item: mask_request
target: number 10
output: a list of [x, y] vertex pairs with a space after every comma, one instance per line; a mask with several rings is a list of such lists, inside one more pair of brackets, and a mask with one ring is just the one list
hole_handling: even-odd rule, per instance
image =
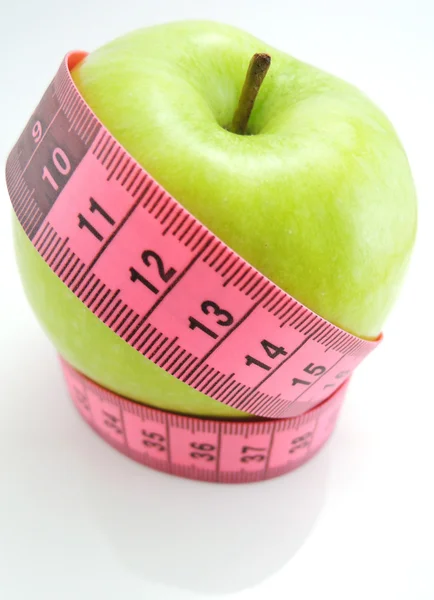
[[[53, 163], [55, 167], [59, 174], [65, 176], [69, 174], [71, 170], [71, 164], [65, 152], [60, 148], [58, 147], [53, 150], [52, 157]], [[52, 174], [49, 170], [47, 166], [44, 166], [42, 173], [42, 179], [50, 184], [55, 191], [58, 191], [59, 186]]]

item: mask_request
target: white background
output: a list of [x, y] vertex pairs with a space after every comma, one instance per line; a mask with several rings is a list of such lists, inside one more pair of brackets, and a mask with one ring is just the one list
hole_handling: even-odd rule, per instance
[[335, 435], [321, 454], [297, 472], [267, 483], [230, 487], [192, 482], [153, 472], [126, 459], [100, 441], [79, 418], [66, 395], [55, 354], [29, 310], [22, 293], [12, 251], [9, 200], [2, 179], [0, 209], [1, 319], [0, 356], [0, 597], [5, 600], [174, 599], [233, 598], [238, 600], [271, 598], [398, 599], [425, 600], [434, 598], [433, 494], [434, 428], [432, 282], [434, 269], [433, 136], [434, 8], [431, 0], [265, 0], [261, 1], [150, 0], [92, 0], [61, 3], [57, 0], [0, 0], [1, 114], [0, 154], [2, 163], [68, 49], [91, 49], [135, 27], [181, 18], [208, 18], [229, 22], [251, 31], [271, 44], [357, 84], [381, 106], [394, 123], [407, 150], [417, 186], [420, 205], [419, 235], [414, 257], [400, 300], [385, 327], [385, 342], [357, 371]]

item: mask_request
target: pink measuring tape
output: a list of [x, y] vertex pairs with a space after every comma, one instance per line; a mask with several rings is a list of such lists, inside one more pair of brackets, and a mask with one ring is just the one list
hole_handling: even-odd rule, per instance
[[174, 414], [147, 407], [123, 398], [99, 386], [62, 361], [63, 370], [73, 402], [84, 419], [103, 439], [122, 453], [147, 466], [169, 473], [189, 478], [215, 482], [234, 483], [252, 482], [279, 476], [296, 468], [309, 460], [325, 443], [334, 429], [339, 410], [343, 401], [348, 382], [344, 383], [329, 399], [302, 415], [286, 419], [245, 422], [239, 421], [210, 420]]
[[[293, 431], [295, 417], [318, 423], [342, 396], [346, 382], [357, 365], [380, 341], [362, 340], [329, 323], [276, 286], [223, 243], [191, 215], [134, 160], [99, 121], [76, 88], [69, 71], [87, 55], [77, 51], [68, 54], [7, 160], [6, 174], [8, 190], [19, 221], [40, 255], [72, 292], [112, 330], [145, 357], [184, 382], [216, 400], [256, 416], [271, 419], [287, 419], [285, 432]], [[141, 414], [154, 415], [155, 422], [186, 423], [188, 431], [201, 431], [197, 423], [212, 423], [216, 434], [229, 439], [229, 428], [254, 432], [254, 424], [232, 425], [177, 416], [143, 408]], [[112, 400], [127, 415], [133, 414], [135, 404], [102, 390], [65, 366], [68, 381], [77, 381], [88, 390], [98, 390], [99, 404]], [[172, 472], [193, 470], [187, 463], [174, 462], [173, 445], [171, 458], [151, 457], [141, 461]], [[205, 470], [211, 479], [226, 480], [219, 470]], [[275, 421], [257, 423], [271, 436]], [[134, 445], [123, 429], [129, 454], [138, 452]], [[290, 470], [281, 465], [266, 468], [267, 473]], [[101, 434], [104, 430], [98, 422], [83, 414]], [[328, 437], [318, 434], [313, 451]], [[106, 436], [109, 442], [119, 446], [120, 441]]]

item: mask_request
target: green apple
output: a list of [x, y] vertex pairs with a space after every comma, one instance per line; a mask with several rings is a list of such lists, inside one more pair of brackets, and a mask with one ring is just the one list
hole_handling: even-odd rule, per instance
[[[133, 32], [94, 51], [72, 71], [79, 90], [102, 122], [146, 170], [206, 226], [271, 280], [324, 318], [359, 337], [376, 338], [399, 292], [415, 238], [417, 215], [415, 192], [406, 155], [389, 120], [365, 95], [348, 83], [274, 49], [243, 31], [221, 24], [194, 21], [161, 25]], [[61, 354], [75, 367], [97, 382], [129, 398], [165, 409], [198, 415], [242, 417], [246, 415], [202, 395], [146, 360], [99, 321], [49, 270], [15, 221], [16, 250], [25, 291], [36, 314]], [[256, 52], [271, 55], [271, 66], [256, 99], [244, 135], [231, 130], [250, 59]]]

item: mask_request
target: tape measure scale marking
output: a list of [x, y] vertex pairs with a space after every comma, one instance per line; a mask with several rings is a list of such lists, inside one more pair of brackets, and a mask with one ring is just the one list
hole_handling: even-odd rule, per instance
[[283, 420], [241, 421], [210, 420], [173, 414], [144, 406], [121, 397], [91, 381], [61, 360], [62, 365], [69, 392], [77, 409], [86, 422], [108, 443], [122, 453], [142, 464], [167, 473], [204, 481], [228, 483], [244, 483], [273, 478], [293, 470], [308, 461], [327, 441], [334, 428], [346, 391], [348, 380], [326, 401], [303, 415]]
[[214, 399], [255, 415], [271, 418], [291, 417], [303, 413], [324, 400], [378, 343], [362, 340], [332, 325], [286, 294], [232, 251], [194, 218], [137, 164], [100, 123], [76, 89], [68, 70], [86, 55], [73, 52], [66, 58], [8, 159], [7, 168], [8, 189], [19, 220], [38, 251], [51, 268], [96, 315], [130, 345], [171, 374]]

